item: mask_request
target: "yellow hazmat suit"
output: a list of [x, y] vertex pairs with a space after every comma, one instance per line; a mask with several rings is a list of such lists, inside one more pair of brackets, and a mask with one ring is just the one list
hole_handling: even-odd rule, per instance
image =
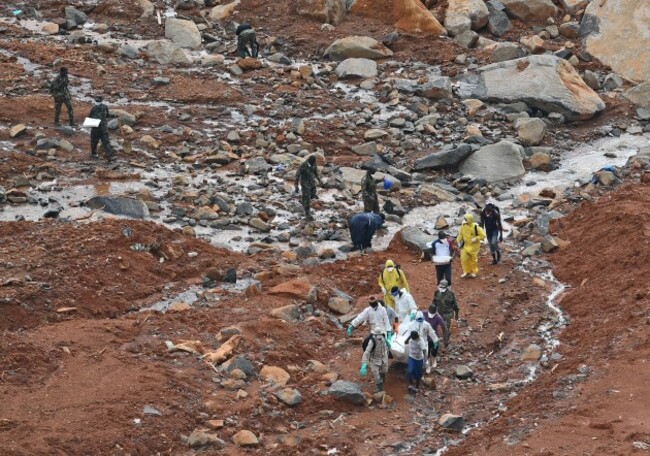
[[382, 290], [385, 304], [394, 310], [395, 305], [394, 300], [390, 292], [392, 288], [396, 286], [401, 289], [404, 288], [410, 292], [410, 289], [406, 278], [403, 271], [394, 265], [396, 264], [391, 260], [386, 260], [385, 269], [381, 272], [378, 279], [378, 283]]
[[458, 236], [456, 241], [458, 245], [462, 245], [461, 252], [461, 264], [464, 274], [478, 274], [478, 254], [480, 249], [481, 241], [485, 239], [486, 235], [484, 229], [474, 222], [474, 218], [472, 214], [466, 214]]

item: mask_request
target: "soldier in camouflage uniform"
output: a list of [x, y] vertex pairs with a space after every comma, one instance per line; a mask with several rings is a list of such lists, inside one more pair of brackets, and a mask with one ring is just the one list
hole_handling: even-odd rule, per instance
[[243, 58], [248, 57], [258, 58], [259, 46], [257, 41], [255, 32], [249, 24], [242, 24], [237, 27], [236, 32], [238, 39], [237, 48], [239, 56]]
[[372, 212], [378, 214], [380, 213], [380, 209], [378, 199], [376, 185], [373, 175], [375, 170], [371, 168], [368, 168], [367, 172], [361, 182], [361, 189], [364, 207], [364, 212]]
[[109, 111], [107, 106], [103, 102], [103, 97], [96, 97], [94, 105], [88, 117], [101, 120], [99, 126], [91, 128], [91, 158], [98, 158], [97, 147], [100, 141], [101, 141], [105, 157], [108, 161], [112, 161], [114, 153], [109, 141], [108, 134], [107, 118], [109, 117]]
[[432, 303], [437, 309], [440, 314], [443, 318], [447, 327], [447, 332], [445, 335], [445, 344], [449, 344], [449, 334], [451, 331], [451, 324], [452, 318], [458, 321], [459, 315], [459, 307], [454, 292], [449, 288], [447, 280], [442, 279], [439, 284], [438, 288], [435, 292], [433, 298]]
[[310, 201], [313, 199], [318, 199], [316, 192], [316, 181], [320, 182], [315, 156], [311, 155], [300, 166], [297, 172], [295, 183], [295, 192], [297, 193], [300, 184], [302, 192], [301, 202], [307, 219], [311, 221], [310, 208]]
[[69, 82], [68, 77], [68, 71], [66, 67], [62, 67], [58, 76], [50, 84], [50, 92], [54, 98], [55, 108], [55, 117], [54, 122], [58, 127], [62, 104], [65, 104], [69, 119], [70, 126], [74, 126], [73, 110], [72, 106], [70, 93], [68, 87]]

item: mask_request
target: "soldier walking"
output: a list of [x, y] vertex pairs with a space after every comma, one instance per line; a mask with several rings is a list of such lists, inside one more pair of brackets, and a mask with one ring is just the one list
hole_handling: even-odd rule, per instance
[[312, 199], [318, 199], [316, 192], [316, 182], [322, 183], [319, 176], [315, 156], [311, 155], [299, 167], [296, 175], [295, 186], [295, 192], [297, 193], [300, 184], [302, 192], [301, 201], [305, 214], [307, 220], [313, 220], [310, 211], [310, 203]]
[[89, 117], [100, 120], [100, 124], [96, 127], [91, 128], [91, 158], [98, 158], [97, 147], [100, 141], [104, 151], [104, 155], [107, 161], [112, 161], [114, 153], [109, 141], [108, 132], [107, 119], [109, 116], [109, 111], [107, 106], [103, 102], [103, 98], [99, 96], [95, 98], [95, 103], [90, 112]]
[[50, 92], [54, 99], [55, 109], [54, 125], [59, 126], [60, 124], [59, 119], [60, 117], [62, 105], [65, 104], [68, 115], [70, 126], [75, 126], [73, 114], [73, 109], [71, 101], [71, 97], [68, 86], [69, 85], [68, 72], [67, 67], [61, 67], [58, 75], [50, 84]]
[[368, 168], [366, 174], [362, 179], [361, 184], [361, 189], [364, 207], [364, 212], [372, 212], [376, 214], [380, 213], [376, 184], [374, 177], [375, 170], [371, 168]]

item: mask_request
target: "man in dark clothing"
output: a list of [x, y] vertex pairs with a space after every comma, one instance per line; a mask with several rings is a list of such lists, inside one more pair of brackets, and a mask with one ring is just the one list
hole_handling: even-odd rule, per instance
[[296, 176], [295, 183], [295, 192], [297, 193], [300, 184], [302, 192], [301, 201], [307, 220], [312, 220], [310, 212], [310, 203], [312, 199], [317, 199], [316, 190], [316, 182], [321, 182], [318, 172], [315, 155], [312, 155], [299, 166]]
[[90, 112], [89, 117], [100, 120], [99, 126], [91, 128], [91, 158], [97, 158], [97, 147], [100, 141], [101, 141], [105, 157], [108, 161], [112, 161], [114, 153], [109, 141], [108, 134], [107, 119], [109, 116], [109, 111], [106, 105], [103, 104], [103, 97], [95, 97], [95, 103]]
[[503, 242], [503, 230], [499, 208], [492, 203], [488, 203], [482, 211], [481, 214], [481, 221], [480, 225], [484, 228], [489, 244], [490, 249], [493, 259], [492, 264], [495, 265], [501, 261], [501, 253], [498, 244], [499, 242]]
[[433, 241], [431, 248], [431, 255], [436, 269], [437, 283], [439, 284], [444, 277], [450, 287], [452, 283], [452, 258], [456, 255], [457, 251], [452, 239], [449, 239], [444, 231], [439, 231], [437, 240]]
[[452, 318], [457, 321], [459, 317], [459, 309], [454, 292], [448, 288], [447, 280], [442, 280], [439, 285], [433, 296], [432, 305], [435, 306], [438, 311], [443, 318], [448, 331], [445, 344], [448, 344]]
[[365, 254], [365, 250], [372, 247], [371, 246], [372, 239], [377, 229], [382, 227], [384, 220], [383, 214], [379, 215], [374, 213], [365, 212], [353, 215], [348, 221], [350, 234], [353, 246], [353, 250], [360, 250], [361, 254]]
[[361, 182], [361, 189], [365, 213], [371, 212], [379, 214], [380, 210], [375, 180], [373, 176], [375, 171], [374, 169], [368, 168], [366, 173]]
[[441, 338], [444, 340], [445, 345], [448, 345], [449, 339], [449, 331], [447, 326], [444, 320], [438, 311], [437, 307], [433, 303], [429, 307], [428, 312], [424, 314], [424, 319], [429, 323], [439, 336]]
[[255, 32], [249, 24], [240, 24], [235, 31], [238, 38], [237, 50], [240, 57], [243, 58], [249, 57], [258, 58], [259, 46], [257, 41]]
[[56, 126], [60, 125], [59, 121], [62, 105], [65, 104], [68, 115], [70, 126], [74, 126], [73, 107], [72, 109], [71, 97], [68, 86], [69, 82], [68, 75], [68, 71], [66, 67], [61, 67], [59, 74], [50, 84], [50, 92], [54, 98], [55, 108], [55, 117], [54, 122]]

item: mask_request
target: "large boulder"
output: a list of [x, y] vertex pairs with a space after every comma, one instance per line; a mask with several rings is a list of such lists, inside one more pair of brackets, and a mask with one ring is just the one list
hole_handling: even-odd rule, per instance
[[585, 37], [587, 51], [617, 73], [635, 81], [650, 81], [650, 15], [650, 3], [646, 0], [607, 0], [607, 2], [599, 1], [592, 1], [586, 9], [582, 20], [580, 34]]
[[168, 40], [155, 40], [148, 43], [144, 50], [147, 55], [161, 64], [190, 64], [191, 62], [190, 58], [186, 55], [180, 47]]
[[328, 23], [334, 25], [339, 24], [344, 18], [346, 14], [346, 6], [344, 0], [299, 0], [295, 10], [299, 15], [307, 17], [323, 23]]
[[534, 21], [538, 22], [545, 21], [548, 17], [553, 17], [558, 13], [558, 9], [551, 0], [501, 0], [505, 7], [508, 14], [524, 21]]
[[64, 10], [67, 22], [76, 26], [82, 26], [87, 22], [88, 18], [86, 14], [79, 10], [75, 8], [70, 6], [65, 6]]
[[337, 399], [359, 405], [363, 405], [365, 402], [365, 397], [359, 385], [359, 384], [343, 380], [337, 380], [329, 389], [328, 393]]
[[415, 226], [407, 226], [400, 231], [400, 234], [403, 241], [407, 246], [417, 251], [423, 251], [427, 250], [426, 244], [432, 241], [431, 236], [425, 233], [419, 228]]
[[392, 51], [376, 40], [370, 37], [364, 36], [349, 36], [344, 38], [339, 39], [334, 42], [325, 50], [324, 55], [330, 57], [331, 59], [339, 61], [351, 58], [376, 59], [380, 59], [389, 57], [393, 55]]
[[269, 290], [269, 294], [283, 296], [295, 299], [300, 299], [312, 303], [316, 301], [317, 295], [317, 290], [306, 278], [298, 278], [287, 282], [285, 282], [274, 287]]
[[406, 32], [426, 34], [427, 35], [446, 35], [446, 30], [431, 12], [423, 4], [420, 0], [354, 0], [350, 8], [351, 13], [379, 20], [392, 25], [397, 28]]
[[523, 147], [507, 141], [503, 140], [498, 143], [483, 147], [466, 159], [460, 167], [460, 172], [465, 175], [470, 175], [476, 178], [483, 179], [489, 183], [496, 183], [522, 177], [525, 173], [522, 159], [524, 152]]
[[137, 219], [146, 219], [149, 215], [148, 207], [144, 201], [138, 199], [115, 196], [96, 196], [86, 202], [86, 206], [92, 209], [98, 209], [111, 214], [124, 216]]
[[624, 93], [624, 96], [637, 106], [643, 108], [650, 109], [650, 82], [645, 82], [631, 89]]
[[201, 45], [201, 34], [196, 24], [192, 21], [173, 18], [168, 18], [165, 22], [165, 37], [169, 39], [180, 47], [192, 49], [198, 49]]
[[416, 161], [414, 165], [414, 171], [433, 170], [437, 170], [447, 168], [452, 168], [456, 166], [468, 157], [475, 149], [470, 144], [461, 144], [457, 146], [447, 145], [441, 150], [428, 155]]
[[223, 5], [218, 5], [212, 8], [209, 14], [209, 20], [214, 21], [223, 21], [227, 19], [234, 14], [235, 10], [240, 5], [240, 0], [235, 0], [234, 2]]
[[476, 98], [486, 101], [502, 103], [522, 102], [548, 113], [560, 113], [568, 120], [580, 120], [589, 119], [605, 108], [605, 104], [593, 90], [587, 86], [570, 63], [557, 57], [549, 55], [537, 55], [493, 64], [480, 68], [477, 75], [466, 79], [458, 92], [464, 98]]
[[352, 78], [369, 78], [377, 76], [377, 63], [373, 60], [362, 58], [349, 58], [339, 63], [335, 71], [337, 77], [341, 79]]
[[483, 0], [449, 0], [449, 2], [446, 14], [446, 22], [450, 17], [457, 16], [466, 17], [470, 19], [471, 23], [471, 30], [478, 30], [485, 26], [488, 22], [489, 11]]

